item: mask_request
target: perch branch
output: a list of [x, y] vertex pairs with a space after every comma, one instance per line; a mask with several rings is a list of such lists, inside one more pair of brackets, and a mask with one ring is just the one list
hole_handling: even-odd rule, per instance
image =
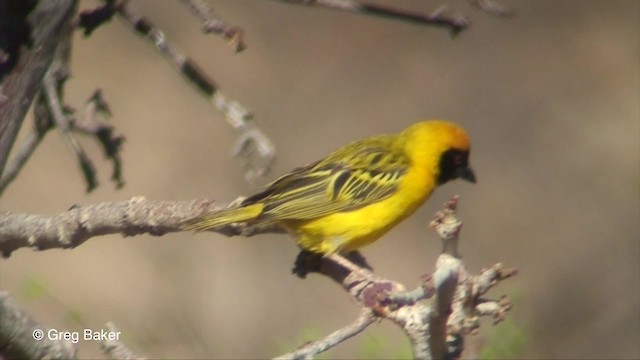
[[[439, 235], [443, 244], [443, 251], [436, 261], [435, 272], [431, 275], [424, 276], [422, 283], [416, 290], [406, 291], [403, 285], [395, 281], [377, 277], [369, 270], [354, 264], [350, 259], [358, 259], [359, 255], [349, 254], [346, 258], [336, 253], [320, 258], [320, 263], [302, 273], [317, 272], [330, 278], [341, 285], [355, 301], [363, 307], [363, 312], [354, 323], [322, 339], [302, 347], [297, 351], [282, 356], [282, 358], [311, 358], [349, 338], [340, 336], [340, 341], [329, 341], [332, 335], [354, 329], [363, 330], [366, 326], [360, 328], [355, 324], [364, 324], [362, 317], [369, 311], [377, 318], [386, 318], [403, 329], [411, 341], [414, 359], [426, 359], [459, 358], [464, 346], [463, 337], [468, 334], [477, 332], [480, 316], [492, 317], [496, 323], [503, 319], [511, 304], [504, 295], [499, 301], [483, 299], [479, 297], [503, 280], [515, 275], [515, 270], [503, 269], [501, 265], [497, 264], [475, 276], [469, 275], [458, 253], [459, 234], [463, 223], [455, 217], [458, 197], [454, 197], [445, 203], [442, 210], [438, 212], [430, 225]], [[300, 259], [308, 255], [301, 254], [296, 263], [297, 268], [301, 263], [310, 264], [310, 259]], [[420, 300], [434, 298], [430, 304]]]
[[[24, 311], [18, 307], [10, 297], [7, 292], [0, 291], [0, 333], [0, 358], [7, 359], [15, 358], [32, 359], [72, 359], [76, 357], [76, 347], [71, 341], [57, 340], [51, 340], [46, 336], [50, 328], [38, 323]], [[41, 335], [43, 337], [39, 340], [34, 339]]]
[[203, 0], [179, 0], [195, 15], [203, 22], [202, 30], [204, 34], [213, 33], [221, 35], [227, 40], [236, 53], [245, 49], [246, 45], [244, 42], [244, 34], [241, 28], [231, 25], [225, 21], [217, 17], [207, 2]]
[[360, 14], [380, 17], [422, 25], [441, 27], [449, 29], [452, 35], [456, 35], [467, 28], [469, 25], [469, 20], [464, 17], [453, 17], [446, 15], [441, 9], [430, 14], [426, 14], [398, 8], [376, 4], [364, 1], [348, 0], [281, 0], [282, 2], [311, 6], [317, 6], [335, 10], [345, 11]]
[[[158, 236], [168, 233], [181, 231], [181, 225], [186, 221], [200, 215], [221, 208], [211, 200], [175, 201], [151, 201], [141, 197], [135, 197], [127, 201], [103, 203], [85, 206], [74, 206], [65, 213], [50, 216], [42, 215], [0, 213], [0, 255], [7, 257], [18, 248], [31, 248], [35, 250], [43, 250], [55, 248], [73, 248], [96, 236], [111, 234], [120, 234], [124, 236], [132, 236], [146, 233]], [[214, 230], [228, 236], [240, 235], [247, 236], [260, 233], [272, 233], [283, 232], [278, 228], [257, 228], [242, 224], [234, 224]]]
[[[406, 291], [404, 285], [375, 275], [367, 268], [356, 265], [365, 263], [359, 254], [351, 253], [345, 257], [335, 253], [323, 257], [316, 254], [305, 255], [320, 260], [309, 272], [318, 272], [339, 283], [363, 309], [362, 316], [351, 324], [322, 339], [285, 356], [291, 357], [310, 358], [337, 345], [366, 328], [377, 317], [388, 319], [403, 329], [411, 341], [414, 357], [418, 359], [459, 358], [464, 346], [463, 337], [478, 331], [481, 316], [492, 317], [495, 324], [502, 320], [511, 307], [509, 299], [504, 296], [497, 300], [489, 300], [479, 297], [504, 280], [516, 274], [515, 270], [503, 268], [499, 263], [474, 276], [468, 273], [457, 253], [457, 246], [462, 223], [455, 216], [458, 198], [454, 197], [447, 202], [431, 224], [443, 241], [443, 253], [438, 257], [433, 275], [425, 276], [417, 290]], [[5, 257], [20, 247], [30, 247], [35, 249], [72, 248], [95, 236], [117, 233], [130, 236], [146, 233], [157, 235], [180, 231], [185, 222], [203, 214], [220, 209], [212, 200], [201, 200], [174, 202], [148, 201], [140, 196], [125, 202], [106, 203], [81, 207], [74, 207], [64, 214], [49, 216], [21, 214], [0, 214], [0, 250]], [[228, 236], [280, 232], [281, 228], [257, 228], [244, 224], [231, 224], [214, 231]], [[420, 300], [434, 298], [430, 305]]]

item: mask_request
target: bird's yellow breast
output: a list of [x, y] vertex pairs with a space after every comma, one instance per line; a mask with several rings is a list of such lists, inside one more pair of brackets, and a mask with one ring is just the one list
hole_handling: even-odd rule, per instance
[[412, 166], [404, 176], [398, 190], [391, 196], [381, 201], [355, 210], [335, 213], [309, 220], [286, 221], [284, 225], [292, 232], [300, 246], [309, 251], [322, 253], [345, 252], [351, 251], [366, 245], [378, 239], [398, 223], [411, 214], [429, 197], [435, 187], [436, 169], [425, 166]]

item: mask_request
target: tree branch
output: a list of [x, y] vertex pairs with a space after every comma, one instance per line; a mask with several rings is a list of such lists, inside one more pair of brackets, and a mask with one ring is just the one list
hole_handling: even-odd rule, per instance
[[45, 135], [51, 128], [51, 126], [41, 127], [38, 125], [39, 121], [36, 117], [34, 126], [22, 144], [9, 161], [0, 179], [0, 196], [11, 182], [15, 179], [24, 166], [41, 142]]
[[404, 9], [400, 9], [388, 6], [384, 6], [364, 1], [348, 0], [280, 0], [287, 3], [311, 6], [316, 6], [366, 15], [375, 16], [422, 25], [441, 27], [449, 29], [452, 35], [456, 35], [467, 28], [469, 25], [469, 20], [464, 17], [453, 17], [446, 15], [443, 11], [439, 10], [429, 14], [420, 13]]
[[276, 151], [275, 147], [268, 137], [252, 123], [253, 114], [245, 107], [239, 103], [228, 98], [220, 92], [216, 84], [195, 62], [182, 53], [167, 40], [163, 32], [152, 24], [147, 18], [136, 15], [132, 12], [125, 1], [116, 8], [118, 14], [130, 24], [135, 30], [148, 38], [162, 55], [166, 58], [184, 75], [186, 79], [198, 88], [209, 99], [216, 109], [224, 115], [227, 121], [239, 135], [233, 148], [233, 155], [245, 159], [245, 170], [244, 174], [247, 181], [252, 182], [258, 177], [264, 176], [270, 169], [275, 158]]
[[73, 17], [76, 1], [71, 0], [49, 1], [41, 0], [36, 4], [35, 9], [28, 15], [28, 22], [35, 25], [31, 34], [32, 42], [31, 46], [22, 48], [16, 66], [0, 83], [0, 136], [0, 174], [4, 174], [4, 170], [6, 162], [18, 132], [22, 125], [25, 116], [41, 84], [43, 78], [54, 56], [61, 34], [62, 27]]
[[213, 33], [221, 35], [228, 41], [236, 53], [245, 49], [246, 45], [244, 42], [244, 34], [241, 28], [231, 25], [225, 21], [217, 17], [207, 2], [203, 0], [180, 0], [183, 4], [189, 8], [191, 12], [199, 18], [203, 23], [202, 30], [204, 34]]
[[51, 329], [37, 322], [15, 304], [6, 291], [0, 291], [0, 335], [0, 358], [5, 359], [17, 358], [32, 359], [71, 359], [76, 357], [76, 347], [71, 341], [57, 340], [51, 340], [46, 335]]
[[324, 338], [309, 343], [302, 346], [293, 352], [282, 355], [274, 359], [289, 359], [293, 360], [302, 359], [309, 359], [318, 354], [327, 350], [352, 337], [360, 333], [375, 321], [377, 317], [370, 309], [363, 309], [360, 315], [355, 321], [341, 329], [335, 331]]
[[[377, 317], [387, 318], [402, 328], [410, 339], [416, 359], [458, 358], [463, 350], [463, 336], [476, 332], [480, 325], [479, 319], [482, 315], [492, 317], [495, 323], [500, 322], [511, 307], [509, 299], [504, 296], [497, 301], [480, 298], [498, 283], [516, 274], [516, 270], [503, 268], [500, 263], [483, 270], [476, 276], [470, 275], [458, 255], [457, 245], [462, 224], [455, 216], [458, 198], [454, 196], [436, 215], [430, 226], [437, 231], [443, 241], [443, 253], [438, 257], [433, 275], [424, 276], [422, 283], [416, 290], [408, 291], [398, 282], [375, 276], [371, 271], [356, 264], [364, 261], [359, 254], [352, 253], [346, 258], [338, 254], [322, 256], [317, 254], [301, 253], [302, 257], [319, 260], [308, 272], [319, 272], [340, 284], [364, 310], [352, 324], [282, 357], [309, 358], [331, 348], [362, 331]], [[1, 214], [0, 219], [0, 251], [5, 258], [18, 248], [29, 247], [38, 250], [54, 248], [72, 248], [95, 236], [119, 233], [126, 237], [146, 233], [159, 236], [171, 232], [181, 231], [183, 224], [190, 219], [221, 208], [210, 200], [199, 200], [176, 202], [149, 201], [140, 196], [125, 202], [105, 203], [83, 207], [74, 206], [67, 213], [51, 216], [20, 214]], [[228, 236], [283, 232], [280, 227], [256, 228], [246, 224], [231, 224], [214, 231]], [[435, 296], [431, 305], [420, 301]]]
[[[188, 201], [151, 201], [141, 197], [135, 197], [127, 201], [103, 203], [81, 207], [74, 206], [65, 213], [51, 216], [41, 215], [0, 213], [0, 254], [6, 258], [15, 250], [21, 248], [31, 248], [35, 250], [43, 250], [55, 248], [73, 248], [96, 236], [111, 234], [121, 234], [125, 236], [132, 236], [146, 233], [157, 236], [172, 232], [182, 231], [181, 226], [184, 222], [202, 214], [222, 208], [213, 201], [204, 199]], [[278, 233], [284, 230], [275, 227], [265, 228], [258, 228], [243, 224], [234, 224], [214, 230], [217, 232], [229, 236], [239, 235], [246, 236], [262, 233]]]
[[64, 140], [70, 150], [77, 158], [86, 181], [87, 185], [87, 192], [94, 190], [97, 186], [96, 172], [95, 167], [86, 153], [71, 131], [71, 121], [66, 115], [60, 102], [60, 96], [58, 90], [62, 85], [55, 76], [53, 71], [49, 71], [43, 81], [43, 91], [52, 117], [57, 127], [61, 132]]
[[[356, 302], [362, 305], [364, 311], [354, 323], [322, 339], [305, 346], [294, 352], [282, 356], [282, 358], [310, 358], [334, 346], [350, 337], [335, 335], [362, 331], [366, 326], [363, 317], [370, 311], [379, 317], [388, 319], [403, 329], [411, 341], [414, 359], [458, 359], [464, 347], [463, 336], [476, 332], [479, 326], [479, 316], [491, 316], [497, 324], [511, 307], [509, 300], [504, 296], [498, 301], [482, 299], [479, 297], [503, 280], [515, 275], [515, 270], [507, 270], [497, 264], [475, 276], [469, 275], [458, 253], [459, 233], [463, 223], [456, 218], [457, 196], [444, 203], [443, 210], [438, 212], [430, 225], [439, 235], [443, 244], [443, 253], [438, 257], [433, 275], [424, 276], [422, 284], [416, 290], [406, 291], [403, 285], [395, 281], [377, 277], [370, 271], [357, 265], [340, 255], [334, 254], [320, 258], [320, 263], [300, 273], [318, 272], [341, 284]], [[312, 255], [301, 253], [295, 266], [312, 264]], [[420, 301], [434, 297], [433, 303], [429, 304]], [[349, 254], [352, 259], [359, 260], [359, 255]]]
[[510, 18], [514, 14], [512, 10], [504, 7], [494, 1], [490, 0], [469, 0], [469, 3], [473, 6], [491, 15], [501, 18]]

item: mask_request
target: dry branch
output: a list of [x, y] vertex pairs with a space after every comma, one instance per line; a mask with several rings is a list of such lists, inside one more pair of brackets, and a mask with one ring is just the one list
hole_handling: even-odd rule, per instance
[[309, 343], [290, 353], [285, 354], [275, 358], [280, 360], [287, 359], [297, 360], [298, 359], [309, 359], [318, 354], [327, 350], [352, 337], [360, 333], [375, 321], [377, 317], [375, 315], [370, 309], [364, 309], [359, 317], [353, 322], [345, 327], [335, 331], [324, 338]]
[[62, 0], [58, 1], [38, 1], [35, 8], [28, 16], [28, 23], [37, 25], [32, 27], [31, 40], [31, 46], [25, 46], [20, 49], [16, 66], [0, 83], [0, 174], [4, 174], [4, 170], [6, 162], [18, 132], [22, 125], [25, 116], [41, 84], [43, 78], [54, 56], [61, 34], [61, 28], [72, 19], [76, 2], [71, 0]]
[[[322, 339], [303, 346], [294, 352], [283, 355], [278, 358], [307, 359], [325, 351], [363, 330], [373, 322], [372, 315], [390, 320], [403, 329], [411, 341], [414, 357], [418, 359], [458, 359], [464, 347], [463, 337], [476, 331], [479, 326], [479, 316], [491, 316], [497, 324], [512, 306], [507, 298], [503, 297], [498, 301], [482, 299], [481, 296], [498, 283], [514, 275], [516, 271], [504, 269], [499, 263], [483, 271], [477, 276], [470, 276], [459, 256], [457, 247], [462, 222], [455, 217], [458, 198], [455, 197], [445, 203], [443, 210], [438, 212], [430, 225], [439, 235], [443, 243], [443, 253], [438, 257], [434, 274], [424, 277], [423, 282], [417, 289], [407, 292], [402, 284], [395, 281], [378, 277], [368, 270], [358, 266], [340, 255], [334, 254], [321, 259], [320, 264], [307, 272], [318, 272], [329, 277], [341, 285], [363, 309], [361, 316], [351, 324]], [[434, 301], [430, 304], [420, 301], [433, 297]]]
[[[7, 292], [0, 291], [0, 335], [0, 358], [5, 359], [68, 359], [75, 358], [76, 352], [76, 347], [71, 341], [57, 340], [51, 340], [46, 335], [50, 329], [37, 322], [15, 304], [9, 296]], [[43, 336], [40, 340], [36, 340], [35, 337]]]
[[508, 18], [514, 15], [512, 10], [504, 7], [494, 1], [490, 0], [469, 0], [470, 4], [475, 7], [487, 13], [500, 18]]
[[58, 80], [54, 78], [54, 73], [50, 70], [45, 77], [43, 81], [43, 89], [50, 113], [57, 127], [62, 133], [64, 141], [70, 150], [77, 158], [85, 178], [87, 185], [87, 192], [91, 191], [97, 187], [96, 171], [95, 167], [83, 148], [75, 137], [71, 130], [71, 119], [68, 118], [63, 109], [63, 105], [60, 102], [60, 95], [58, 89], [62, 84], [58, 85]]
[[0, 178], [0, 196], [11, 182], [15, 179], [24, 166], [41, 142], [44, 136], [51, 128], [50, 126], [43, 127], [39, 126], [39, 123], [36, 118], [34, 126], [18, 149], [16, 149], [14, 154], [7, 164]]
[[124, 19], [138, 32], [150, 40], [159, 52], [173, 64], [184, 76], [190, 82], [207, 97], [218, 111], [222, 113], [227, 121], [238, 134], [238, 138], [233, 148], [234, 155], [245, 159], [245, 170], [244, 174], [247, 181], [251, 182], [267, 173], [270, 169], [275, 158], [276, 151], [275, 147], [268, 137], [252, 122], [253, 114], [244, 106], [238, 102], [228, 98], [220, 92], [218, 87], [215, 83], [196, 63], [181, 52], [167, 40], [165, 34], [151, 23], [147, 18], [136, 15], [129, 7], [125, 1], [115, 10]]
[[[181, 231], [180, 225], [188, 220], [221, 207], [211, 200], [171, 201], [151, 201], [141, 197], [134, 197], [128, 201], [118, 202], [110, 202], [85, 206], [74, 206], [65, 213], [50, 216], [44, 215], [0, 213], [0, 255], [7, 257], [18, 248], [31, 248], [35, 250], [43, 250], [55, 248], [73, 248], [96, 236], [111, 234], [120, 234], [124, 236], [133, 236], [147, 233], [158, 236], [168, 233]], [[279, 228], [253, 228], [238, 223], [215, 230], [228, 236], [239, 235], [249, 236], [258, 233], [281, 232]]]
[[212, 33], [219, 34], [225, 37], [225, 38], [236, 52], [240, 52], [246, 48], [246, 44], [244, 42], [244, 34], [242, 29], [236, 26], [231, 25], [225, 21], [216, 16], [207, 2], [203, 0], [179, 0], [189, 8], [191, 12], [199, 18], [203, 22], [202, 31], [205, 33]]
[[119, 187], [123, 185], [119, 152], [119, 146], [122, 141], [122, 137], [113, 135], [113, 128], [97, 121], [90, 112], [91, 108], [105, 110], [105, 104], [99, 96], [94, 95], [89, 102], [85, 118], [80, 122], [76, 122], [72, 116], [72, 109], [64, 104], [64, 85], [70, 74], [69, 60], [71, 56], [72, 36], [75, 25], [70, 19], [58, 33], [58, 42], [54, 52], [54, 56], [44, 77], [41, 82], [34, 108], [35, 127], [21, 148], [13, 155], [5, 171], [0, 178], [0, 194], [14, 180], [24, 165], [41, 141], [44, 135], [52, 128], [57, 128], [62, 134], [65, 142], [78, 161], [87, 184], [87, 191], [91, 191], [98, 185], [95, 168], [91, 160], [75, 136], [77, 132], [94, 136], [103, 146], [106, 156], [114, 162], [114, 170], [112, 178]]
[[381, 17], [389, 19], [403, 21], [420, 25], [434, 26], [446, 28], [450, 31], [452, 35], [456, 35], [467, 28], [469, 25], [469, 20], [465, 17], [459, 16], [455, 17], [445, 14], [442, 8], [429, 14], [377, 4], [365, 1], [347, 0], [281, 0], [282, 2], [311, 6], [316, 6], [360, 14]]
[[[323, 257], [313, 254], [301, 254], [320, 261], [309, 272], [319, 272], [340, 284], [363, 309], [359, 318], [346, 327], [282, 357], [289, 358], [309, 358], [333, 347], [362, 331], [378, 317], [388, 319], [403, 329], [411, 341], [415, 359], [458, 358], [464, 346], [463, 337], [478, 330], [480, 316], [491, 316], [496, 324], [503, 319], [512, 304], [505, 296], [495, 301], [480, 297], [500, 282], [514, 275], [516, 270], [504, 269], [500, 263], [484, 270], [477, 276], [470, 275], [458, 255], [457, 245], [462, 224], [455, 216], [457, 196], [447, 202], [431, 224], [443, 241], [443, 253], [438, 257], [433, 275], [425, 276], [421, 285], [416, 290], [406, 291], [405, 286], [395, 281], [376, 276], [369, 269], [359, 266], [362, 261], [358, 254], [348, 254], [348, 258], [335, 254]], [[119, 233], [126, 237], [146, 233], [158, 235], [179, 231], [187, 220], [220, 208], [211, 200], [201, 200], [174, 202], [149, 201], [141, 197], [136, 197], [126, 202], [105, 203], [83, 207], [73, 207], [66, 213], [53, 216], [18, 214], [1, 214], [0, 219], [0, 250], [5, 257], [18, 248], [29, 247], [39, 250], [54, 248], [72, 248], [95, 236]], [[280, 232], [281, 228], [253, 228], [245, 224], [233, 224], [214, 231], [228, 236]], [[435, 300], [430, 304], [420, 301], [431, 297]]]

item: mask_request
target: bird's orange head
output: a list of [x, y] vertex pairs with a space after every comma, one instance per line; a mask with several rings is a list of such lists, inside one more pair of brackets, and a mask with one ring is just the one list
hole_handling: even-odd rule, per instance
[[437, 181], [440, 185], [457, 178], [461, 178], [470, 182], [476, 183], [476, 176], [469, 164], [470, 146], [469, 138], [465, 130], [457, 124], [448, 121], [438, 120], [428, 120], [414, 124], [403, 131], [401, 137], [405, 152], [409, 155], [413, 162], [430, 168], [437, 173]]

